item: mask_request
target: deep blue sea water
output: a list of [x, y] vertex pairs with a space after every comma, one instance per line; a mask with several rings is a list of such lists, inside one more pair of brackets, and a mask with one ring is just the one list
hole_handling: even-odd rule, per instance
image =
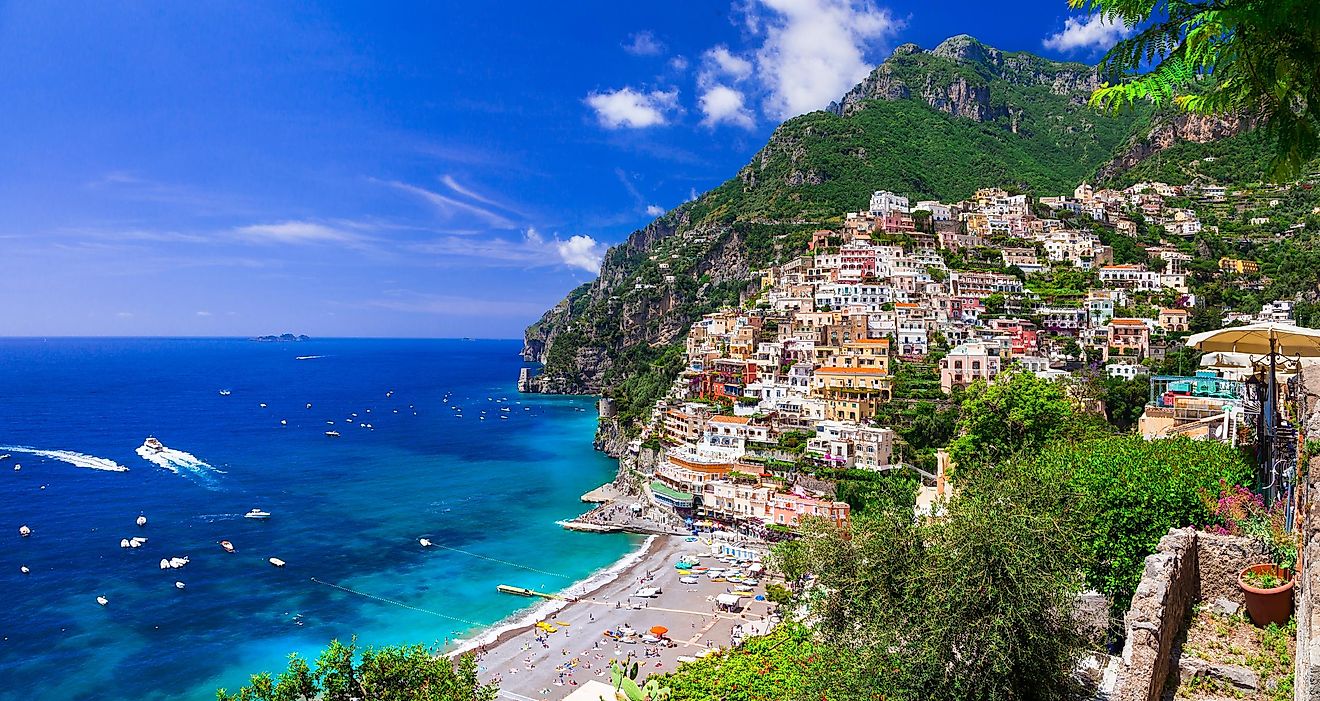
[[[289, 651], [312, 655], [331, 639], [356, 635], [362, 644], [439, 643], [473, 633], [528, 606], [527, 600], [495, 593], [499, 582], [558, 591], [610, 564], [637, 544], [631, 537], [566, 532], [554, 523], [584, 511], [578, 495], [612, 477], [615, 463], [590, 449], [596, 414], [591, 399], [518, 395], [514, 386], [521, 363], [515, 341], [403, 340], [318, 340], [296, 343], [261, 343], [235, 339], [0, 339], [0, 444], [98, 457], [129, 468], [127, 472], [102, 471], [10, 449], [0, 472], [0, 701], [60, 699], [211, 699], [217, 686], [238, 687], [251, 672], [281, 669]], [[148, 434], [201, 462], [175, 457], [168, 470], [134, 454]], [[407, 608], [319, 584], [312, 578], [404, 604]], [[185, 568], [161, 571], [161, 558], [189, 556]], [[241, 517], [254, 506], [274, 514], [265, 523]], [[122, 549], [121, 538], [148, 537], [140, 549]], [[227, 555], [216, 543], [230, 539], [238, 551]], [[283, 570], [266, 563], [272, 555], [288, 562]], [[141, 529], [133, 523], [141, 512], [150, 522]], [[421, 548], [422, 536], [438, 546]]]

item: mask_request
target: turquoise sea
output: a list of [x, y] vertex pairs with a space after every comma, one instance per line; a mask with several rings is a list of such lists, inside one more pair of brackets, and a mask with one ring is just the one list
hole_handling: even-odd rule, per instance
[[[514, 386], [521, 363], [517, 341], [415, 340], [317, 340], [294, 343], [261, 343], [238, 339], [0, 339], [0, 455], [0, 536], [0, 701], [211, 699], [217, 686], [238, 687], [251, 672], [281, 669], [289, 652], [312, 655], [333, 638], [357, 637], [360, 644], [450, 643], [526, 609], [529, 601], [495, 593], [500, 582], [558, 591], [608, 566], [639, 544], [632, 536], [569, 533], [555, 523], [585, 511], [578, 495], [613, 477], [615, 463], [590, 448], [596, 417], [592, 399], [518, 395]], [[170, 450], [146, 459], [135, 452], [151, 434]], [[161, 570], [160, 559], [189, 557], [182, 568]], [[267, 522], [242, 517], [254, 506], [273, 514]], [[141, 548], [121, 548], [122, 538], [147, 537]], [[230, 540], [238, 552], [224, 553], [220, 540]], [[283, 569], [267, 563], [270, 556], [287, 561]]]

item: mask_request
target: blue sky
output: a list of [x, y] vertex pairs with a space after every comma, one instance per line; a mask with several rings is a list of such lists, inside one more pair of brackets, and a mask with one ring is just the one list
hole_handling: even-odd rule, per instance
[[858, 0], [742, 0], [642, 4], [613, 2], [223, 3], [201, 2], [82, 3], [0, 2], [0, 329], [0, 335], [240, 335], [292, 331], [321, 336], [515, 336], [571, 288], [593, 278], [602, 251], [664, 211], [724, 181], [752, 156], [782, 119], [826, 106], [904, 41], [930, 48], [948, 36], [967, 32], [996, 47], [1093, 62], [1119, 31], [1068, 12], [1066, 2], [862, 2]]

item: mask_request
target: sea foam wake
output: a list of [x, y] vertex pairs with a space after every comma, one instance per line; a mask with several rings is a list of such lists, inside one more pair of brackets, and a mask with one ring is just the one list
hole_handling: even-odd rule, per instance
[[216, 474], [223, 474], [223, 472], [196, 456], [186, 452], [169, 448], [154, 450], [144, 445], [137, 448], [136, 453], [144, 459], [164, 469], [176, 474], [184, 474], [198, 477], [210, 486], [214, 486]]
[[109, 459], [66, 450], [45, 450], [23, 446], [0, 446], [0, 452], [17, 452], [44, 457], [64, 462], [78, 467], [105, 471], [126, 472], [128, 468]]

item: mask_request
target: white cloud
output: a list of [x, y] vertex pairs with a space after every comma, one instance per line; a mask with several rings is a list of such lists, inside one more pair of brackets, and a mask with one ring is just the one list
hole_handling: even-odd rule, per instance
[[682, 72], [688, 68], [689, 63], [687, 58], [681, 55], [678, 55], [671, 58], [668, 62], [669, 67], [675, 71]]
[[752, 75], [753, 65], [750, 60], [732, 53], [725, 45], [718, 45], [703, 54], [704, 70], [698, 80], [709, 81], [721, 76], [730, 78], [736, 82], [744, 80]]
[[1063, 30], [1047, 37], [1042, 42], [1044, 47], [1063, 52], [1071, 52], [1078, 49], [1107, 50], [1120, 39], [1128, 36], [1133, 32], [1120, 22], [1095, 14], [1083, 19], [1067, 18]]
[[743, 7], [745, 22], [766, 38], [755, 55], [760, 78], [768, 94], [764, 102], [766, 113], [778, 118], [787, 118], [822, 108], [843, 94], [867, 75], [873, 68], [866, 56], [883, 54], [887, 41], [905, 24], [886, 9], [877, 7], [871, 0], [760, 0]]
[[[512, 229], [516, 226], [509, 218], [483, 207], [403, 182], [387, 180], [386, 185], [419, 197], [433, 205], [440, 213], [450, 217], [460, 214], [468, 214], [476, 217], [492, 227], [500, 229]], [[478, 196], [474, 197], [469, 191], [460, 187], [447, 175], [442, 181], [447, 180], [446, 185], [455, 191], [483, 202], [487, 201]]]
[[316, 222], [292, 220], [278, 223], [250, 225], [234, 228], [235, 233], [257, 240], [273, 242], [295, 243], [334, 242], [346, 243], [361, 240], [358, 235]]
[[598, 273], [604, 256], [605, 246], [589, 236], [580, 234], [573, 236], [566, 241], [558, 241], [556, 247], [562, 261], [568, 265], [586, 270], [593, 273]]
[[596, 113], [597, 118], [601, 125], [609, 129], [626, 128], [643, 128], [667, 124], [669, 115], [678, 111], [678, 89], [672, 89], [668, 91], [656, 90], [648, 92], [640, 92], [628, 86], [614, 91], [592, 93], [584, 100]]
[[750, 111], [746, 108], [744, 95], [739, 91], [724, 85], [715, 85], [704, 92], [699, 99], [699, 106], [704, 116], [701, 123], [712, 128], [721, 123], [725, 123], [751, 129], [755, 127], [755, 120]]
[[659, 216], [664, 214], [666, 210], [662, 207], [654, 204], [651, 204], [646, 207], [646, 213], [650, 216]]
[[208, 311], [197, 311], [195, 316], [204, 317], [208, 317], [212, 316], [212, 313]]
[[648, 56], [659, 55], [665, 51], [665, 45], [651, 31], [641, 31], [630, 35], [628, 42], [622, 45], [624, 50], [629, 54], [641, 56]]

